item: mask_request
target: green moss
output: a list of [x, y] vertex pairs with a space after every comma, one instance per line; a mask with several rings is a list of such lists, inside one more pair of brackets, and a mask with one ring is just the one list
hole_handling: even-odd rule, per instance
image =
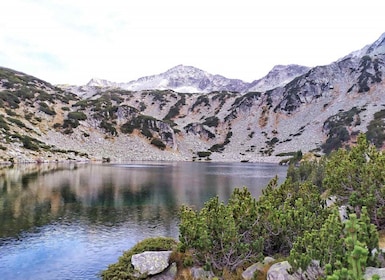
[[124, 280], [125, 279], [138, 279], [135, 274], [134, 268], [131, 263], [131, 257], [136, 254], [146, 251], [176, 250], [177, 241], [171, 238], [163, 237], [157, 237], [155, 238], [148, 238], [138, 243], [132, 248], [129, 250], [124, 252], [122, 256], [121, 256], [116, 264], [109, 265], [107, 269], [101, 272], [101, 276], [103, 280], [116, 279]]

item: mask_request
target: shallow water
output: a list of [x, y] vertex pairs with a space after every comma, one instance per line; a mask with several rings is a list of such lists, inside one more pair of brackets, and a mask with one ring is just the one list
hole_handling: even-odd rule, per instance
[[286, 175], [286, 168], [273, 164], [251, 163], [171, 162], [138, 163], [93, 165], [89, 164], [43, 165], [25, 165], [12, 168], [4, 168], [0, 170], [0, 279], [99, 279], [98, 273], [112, 263], [116, 262], [121, 253], [142, 239], [153, 236], [169, 236], [178, 238], [178, 225], [177, 212], [182, 203], [200, 208], [206, 201], [217, 194], [221, 200], [226, 201], [235, 187], [247, 186], [251, 193], [258, 198], [263, 188], [276, 174], [282, 180]]

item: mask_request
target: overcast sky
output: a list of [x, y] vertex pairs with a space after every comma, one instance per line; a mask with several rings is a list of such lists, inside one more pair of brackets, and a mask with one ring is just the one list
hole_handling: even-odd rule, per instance
[[237, 78], [250, 82], [266, 75], [273, 66], [279, 64], [297, 64], [311, 66], [328, 64], [373, 42], [385, 32], [385, 1], [373, 0], [362, 1], [352, 0], [347, 1], [329, 0], [316, 1], [280, 0], [220, 1], [200, 0], [189, 1], [181, 0], [110, 0], [106, 1], [70, 0], [8, 0], [1, 3], [0, 30], [0, 65], [27, 73], [52, 83], [85, 84], [92, 78], [101, 78], [117, 82], [127, 82], [145, 76], [161, 73], [179, 64], [194, 66], [213, 74], [220, 74], [228, 78]]

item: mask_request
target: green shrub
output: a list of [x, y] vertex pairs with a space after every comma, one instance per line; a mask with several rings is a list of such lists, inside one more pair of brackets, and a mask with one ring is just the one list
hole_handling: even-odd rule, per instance
[[202, 158], [207, 157], [208, 157], [213, 153], [209, 151], [198, 151], [197, 153], [198, 157]]
[[80, 124], [78, 120], [76, 119], [65, 119], [63, 122], [62, 128], [63, 127], [65, 129], [70, 129], [72, 132], [72, 128], [75, 128], [79, 126]]
[[379, 230], [385, 229], [385, 206], [383, 202], [385, 195], [385, 176], [384, 172], [385, 160], [385, 155], [377, 150], [374, 146], [369, 144], [364, 134], [359, 134], [357, 141], [357, 145], [348, 150], [341, 149], [331, 155], [326, 164], [323, 184], [329, 194], [338, 197], [338, 205], [347, 205], [350, 211], [359, 215], [363, 206], [367, 207], [371, 222], [377, 226]]
[[247, 189], [235, 189], [227, 205], [219, 201], [219, 197], [215, 197], [209, 200], [200, 211], [195, 211], [191, 208], [186, 206], [181, 207], [180, 213], [179, 238], [180, 243], [178, 248], [182, 252], [191, 252], [194, 263], [216, 271], [223, 271], [226, 269], [233, 272], [239, 267], [246, 263], [260, 260], [262, 251], [263, 241], [253, 225], [257, 219], [257, 208], [255, 200]]
[[68, 113], [68, 117], [69, 119], [73, 119], [81, 121], [86, 120], [87, 118], [86, 114], [82, 112], [76, 111], [78, 112], [70, 112]]
[[206, 125], [210, 127], [217, 127], [219, 123], [219, 118], [215, 116], [210, 116], [212, 117], [207, 117], [203, 123], [203, 125]]
[[151, 144], [162, 150], [163, 150], [167, 147], [166, 146], [163, 142], [163, 141], [158, 138], [155, 138], [151, 140]]
[[15, 109], [19, 108], [20, 101], [17, 95], [12, 92], [8, 91], [1, 91], [0, 94], [0, 99], [2, 102], [2, 104], [6, 103], [11, 109]]
[[211, 147], [208, 149], [212, 152], [220, 152], [224, 151], [225, 147], [229, 142], [230, 144], [230, 138], [232, 137], [232, 133], [231, 131], [227, 133], [225, 141], [222, 143], [215, 144]]
[[10, 129], [8, 124], [2, 115], [0, 115], [0, 129], [2, 129], [8, 131]]
[[5, 108], [5, 111], [8, 116], [17, 116], [17, 112], [16, 114], [14, 111], [7, 108]]
[[52, 109], [44, 102], [40, 102], [39, 104], [40, 106], [39, 110], [47, 114], [47, 115], [51, 115], [52, 116], [56, 115], [56, 112]]
[[38, 143], [41, 142], [37, 140], [28, 136], [22, 136], [20, 139], [22, 143], [24, 148], [34, 151], [38, 151], [40, 148]]
[[359, 113], [363, 111], [366, 108], [360, 108], [354, 107], [347, 111], [342, 111], [337, 114], [330, 117], [325, 121], [323, 129], [327, 134], [328, 137], [325, 143], [321, 146], [324, 152], [328, 154], [333, 151], [343, 147], [343, 144], [349, 140], [350, 136], [349, 132], [347, 128], [353, 125], [355, 120], [358, 121], [359, 119]]
[[55, 97], [57, 96], [51, 94], [44, 91], [40, 91], [36, 98], [38, 100], [43, 101], [41, 102], [48, 101], [52, 103], [56, 102], [55, 101]]
[[19, 128], [26, 128], [25, 124], [21, 121], [20, 120], [15, 118], [7, 117], [7, 120], [12, 123], [16, 124]]
[[374, 115], [374, 119], [370, 121], [369, 125], [367, 127], [366, 138], [378, 148], [382, 148], [383, 144], [385, 140], [385, 131], [384, 133], [385, 127], [385, 121], [384, 123], [385, 115], [385, 110], [377, 111]]
[[186, 94], [184, 94], [180, 93], [180, 98], [170, 109], [168, 113], [164, 118], [164, 120], [171, 120], [177, 116], [179, 115], [181, 107], [186, 104]]
[[177, 243], [175, 239], [164, 237], [158, 237], [154, 238], [148, 238], [138, 243], [132, 248], [129, 250], [124, 252], [122, 256], [121, 256], [116, 264], [109, 265], [107, 269], [101, 272], [101, 276], [103, 280], [116, 279], [122, 280], [129, 279], [139, 279], [135, 276], [135, 272], [133, 267], [131, 264], [131, 257], [136, 254], [146, 251], [172, 250], [176, 250]]
[[103, 119], [100, 124], [99, 126], [105, 130], [105, 131], [113, 136], [116, 136], [118, 134], [116, 129], [113, 125], [113, 124], [109, 122], [104, 119]]

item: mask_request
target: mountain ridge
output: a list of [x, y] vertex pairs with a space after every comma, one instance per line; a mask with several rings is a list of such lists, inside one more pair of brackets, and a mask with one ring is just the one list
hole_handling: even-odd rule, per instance
[[278, 84], [282, 86], [311, 68], [292, 64], [284, 66], [282, 65], [276, 66], [265, 76], [250, 83], [242, 81], [241, 79], [230, 79], [218, 74], [211, 74], [201, 69], [195, 67], [180, 64], [167, 70], [162, 73], [154, 75], [142, 77], [133, 81], [117, 83], [102, 79], [91, 79], [86, 85], [87, 87], [118, 88], [131, 91], [150, 90], [165, 90], [169, 89], [182, 93], [207, 93], [215, 91], [232, 91], [244, 93], [250, 91], [256, 90], [261, 91], [272, 88]]
[[[296, 65], [274, 67], [266, 76], [253, 82], [253, 90], [237, 91], [230, 87], [240, 82], [234, 78], [223, 80], [223, 76], [210, 74], [194, 67], [177, 66], [168, 70], [166, 85], [171, 81], [174, 88], [188, 87], [206, 90], [213, 87], [217, 78], [217, 90], [208, 92], [188, 92], [180, 93], [167, 87], [134, 91], [105, 85], [109, 82], [81, 87], [67, 86], [57, 87], [32, 76], [0, 66], [0, 161], [12, 162], [70, 160], [109, 160], [119, 162], [135, 160], [204, 160], [227, 161], [277, 161], [298, 151], [316, 154], [328, 153], [340, 147], [352, 145], [359, 133], [365, 133], [369, 141], [380, 149], [384, 149], [385, 131], [385, 42], [383, 34], [377, 41], [330, 64], [308, 68]], [[166, 76], [153, 75], [141, 80], [156, 84]], [[182, 83], [187, 76], [189, 72], [194, 78], [188, 83]]]

